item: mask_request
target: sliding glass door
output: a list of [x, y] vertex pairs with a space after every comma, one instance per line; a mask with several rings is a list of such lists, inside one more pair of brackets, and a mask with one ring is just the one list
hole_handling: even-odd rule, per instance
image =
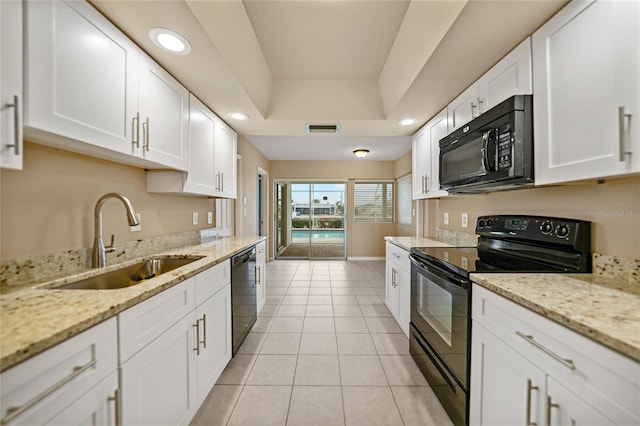
[[[342, 259], [346, 258], [345, 217], [346, 183], [277, 182], [277, 191], [281, 190], [283, 203], [278, 201], [276, 206], [278, 222], [278, 258], [333, 259]], [[279, 224], [282, 217], [282, 226]]]

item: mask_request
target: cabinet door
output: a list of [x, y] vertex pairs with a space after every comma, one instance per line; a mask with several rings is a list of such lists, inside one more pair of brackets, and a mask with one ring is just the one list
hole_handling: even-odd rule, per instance
[[533, 35], [534, 97], [534, 116], [536, 184], [546, 184], [627, 174], [640, 171], [640, 126], [630, 124], [638, 121], [640, 113], [640, 3], [636, 1], [596, 1], [592, 2], [574, 2], [565, 7]]
[[194, 332], [196, 321], [194, 312], [186, 316], [121, 366], [122, 412], [122, 424], [133, 425], [178, 425], [187, 424], [195, 413], [198, 406], [196, 394], [196, 350], [197, 340]]
[[479, 91], [477, 82], [468, 88], [449, 104], [447, 108], [448, 122], [448, 129], [450, 133], [460, 127], [479, 115], [478, 110]]
[[236, 177], [237, 137], [236, 133], [223, 122], [218, 119], [216, 123], [215, 136], [214, 166], [217, 182], [217, 196], [236, 199]]
[[413, 182], [412, 199], [423, 199], [427, 197], [427, 190], [426, 179], [430, 174], [429, 168], [431, 167], [431, 155], [428, 123], [413, 137], [412, 144], [412, 178]]
[[385, 299], [385, 303], [389, 310], [396, 320], [399, 316], [399, 288], [397, 284], [397, 268], [394, 263], [387, 260], [386, 265]]
[[227, 283], [225, 287], [197, 308], [196, 313], [198, 324], [197, 330], [199, 334], [199, 348], [196, 353], [197, 369], [198, 404], [205, 399], [226, 366], [231, 359], [232, 355], [231, 292], [231, 285]]
[[256, 245], [256, 267], [257, 285], [256, 289], [257, 293], [257, 313], [259, 313], [265, 303], [266, 297], [266, 242], [262, 242]]
[[0, 167], [22, 170], [22, 154], [23, 150], [22, 129], [22, 104], [24, 100], [22, 94], [22, 3], [18, 1], [1, 1], [0, 6]]
[[599, 426], [612, 425], [616, 424], [604, 416], [592, 406], [583, 400], [552, 378], [548, 376], [547, 381], [547, 395], [545, 403], [545, 409], [549, 417], [544, 424], [551, 425], [570, 425]]
[[86, 393], [82, 397], [66, 408], [54, 418], [45, 424], [49, 426], [57, 425], [62, 426], [81, 426], [108, 425], [119, 426], [117, 409], [119, 408], [115, 398], [119, 398], [118, 391], [118, 372], [113, 372], [109, 377]]
[[26, 67], [25, 74], [25, 133], [35, 141], [41, 141], [44, 133], [63, 137], [67, 144], [62, 147], [87, 153], [88, 147], [99, 147], [111, 151], [132, 154], [132, 125], [137, 109], [137, 63], [139, 50], [87, 2], [44, 1], [27, 1], [26, 6], [26, 24], [28, 28], [28, 36], [25, 40]]
[[139, 102], [141, 134], [140, 149], [136, 154], [160, 165], [184, 171], [188, 170], [188, 104], [189, 100], [188, 91], [182, 85], [150, 58], [141, 53], [140, 60], [139, 87], [140, 85]]
[[470, 416], [469, 423], [473, 425], [512, 425], [543, 424], [543, 411], [545, 387], [545, 374], [474, 320], [472, 328], [472, 340], [470, 390]]
[[195, 97], [190, 94], [189, 99], [189, 164], [186, 185], [187, 192], [215, 196], [214, 155], [215, 120], [211, 111]]
[[439, 140], [448, 135], [447, 118], [447, 111], [446, 109], [442, 111], [429, 122], [428, 127], [430, 146], [429, 145], [430, 152], [428, 157], [430, 162], [430, 168], [427, 181], [427, 198], [431, 198], [447, 196], [448, 192], [440, 189], [439, 174], [440, 151]]
[[479, 92], [479, 113], [482, 113], [493, 107], [512, 96], [518, 94], [532, 94], [531, 48], [531, 39], [529, 37], [500, 61], [478, 80]]
[[398, 297], [398, 316], [397, 320], [402, 330], [408, 338], [409, 336], [409, 329], [411, 309], [410, 302], [411, 304], [410, 298], [411, 286], [410, 265], [409, 269], [401, 268], [397, 268], [396, 279], [399, 292]]

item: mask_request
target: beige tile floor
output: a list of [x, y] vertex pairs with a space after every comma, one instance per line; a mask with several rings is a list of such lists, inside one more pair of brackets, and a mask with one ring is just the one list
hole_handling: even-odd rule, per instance
[[279, 260], [267, 263], [267, 300], [252, 331], [226, 369], [192, 421], [192, 425], [279, 426], [385, 425], [448, 426], [451, 422], [408, 352], [408, 341], [384, 305], [384, 261], [305, 261]]

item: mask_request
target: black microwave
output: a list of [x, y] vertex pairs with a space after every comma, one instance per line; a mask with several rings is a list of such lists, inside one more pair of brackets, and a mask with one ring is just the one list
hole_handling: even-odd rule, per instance
[[502, 102], [440, 140], [439, 175], [441, 189], [454, 193], [481, 193], [512, 188], [521, 185], [533, 185], [534, 179], [532, 95], [515, 95]]

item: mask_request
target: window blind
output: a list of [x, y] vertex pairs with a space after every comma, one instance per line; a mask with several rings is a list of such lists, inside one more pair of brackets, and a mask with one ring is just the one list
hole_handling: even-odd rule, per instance
[[407, 225], [411, 225], [412, 221], [412, 196], [411, 192], [412, 188], [411, 174], [410, 174], [397, 180], [398, 206], [398, 224]]
[[393, 205], [393, 182], [354, 182], [354, 204], [355, 210], [354, 221], [362, 223], [393, 223], [393, 214], [394, 210]]

